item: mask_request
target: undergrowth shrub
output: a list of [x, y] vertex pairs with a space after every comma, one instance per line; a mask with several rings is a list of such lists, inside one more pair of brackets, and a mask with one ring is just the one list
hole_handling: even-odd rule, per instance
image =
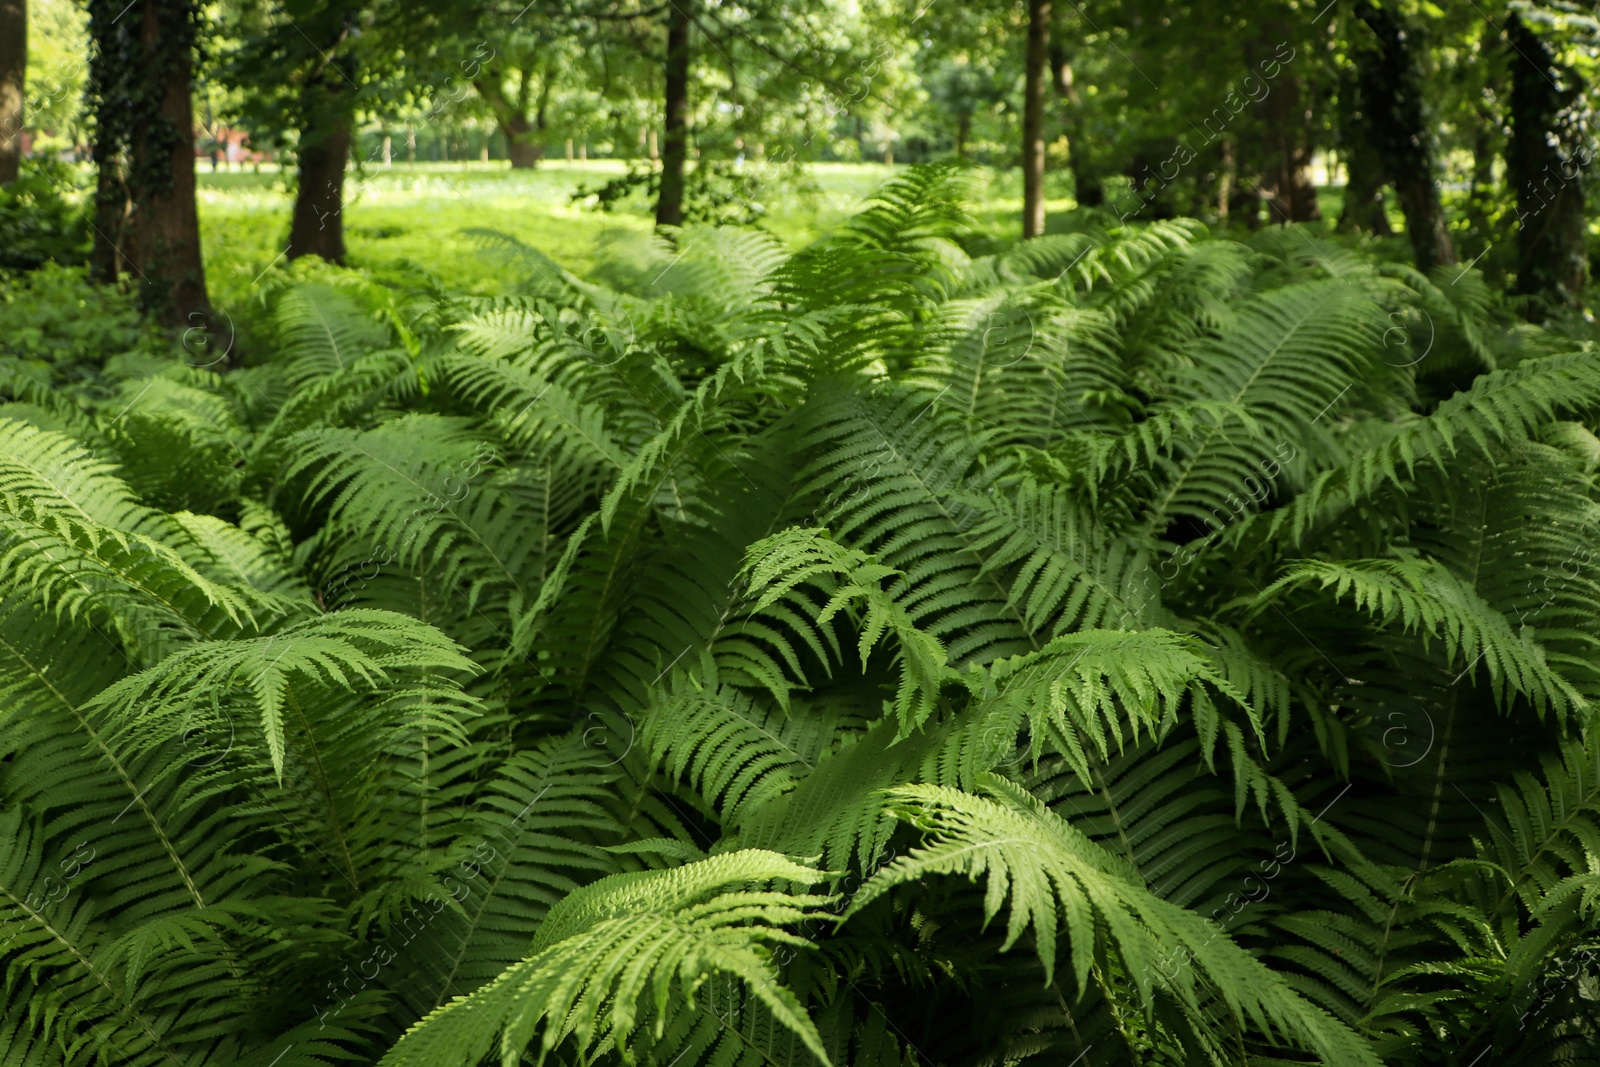
[[86, 264], [91, 246], [87, 191], [68, 165], [41, 157], [24, 159], [18, 179], [0, 188], [0, 278], [9, 272], [31, 271], [49, 263], [67, 266]]

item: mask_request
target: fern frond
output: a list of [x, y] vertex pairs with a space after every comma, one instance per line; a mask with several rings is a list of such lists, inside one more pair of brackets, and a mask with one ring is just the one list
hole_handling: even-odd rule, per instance
[[[153, 739], [174, 735], [173, 720], [191, 713], [191, 695], [198, 691], [219, 702], [236, 691], [247, 693], [257, 715], [275, 777], [283, 780], [290, 705], [303, 687], [329, 686], [383, 694], [368, 724], [377, 729], [383, 713], [400, 713], [406, 725], [461, 737], [460, 719], [470, 706], [455, 687], [432, 672], [474, 672], [476, 666], [439, 632], [408, 617], [375, 611], [349, 610], [324, 615], [266, 637], [201, 643], [170, 656], [160, 664], [111, 686], [87, 705], [117, 719], [126, 742], [136, 750], [149, 746]], [[348, 722], [339, 725], [342, 733], [352, 729]]]
[[1306, 561], [1293, 565], [1286, 575], [1259, 593], [1258, 603], [1264, 603], [1281, 592], [1312, 583], [1320, 590], [1330, 590], [1337, 601], [1348, 597], [1356, 607], [1374, 615], [1385, 625], [1399, 621], [1407, 632], [1418, 630], [1443, 640], [1448, 661], [1465, 660], [1464, 673], [1471, 673], [1481, 661], [1496, 684], [1496, 696], [1502, 707], [1509, 705], [1513, 692], [1525, 696], [1541, 714], [1548, 710], [1562, 717], [1588, 706], [1585, 698], [1563, 677], [1549, 666], [1539, 644], [1514, 630], [1509, 620], [1482, 599], [1476, 590], [1436, 562], [1419, 560]]
[[[863, 887], [843, 916], [846, 921], [896, 886], [938, 874], [987, 875], [986, 920], [995, 917], [1006, 903], [1011, 907], [1002, 950], [1014, 945], [1030, 927], [1048, 978], [1058, 960], [1057, 931], [1065, 926], [1068, 953], [1080, 990], [1086, 986], [1104, 932], [1106, 946], [1120, 957], [1141, 1001], [1149, 1004], [1157, 991], [1173, 997], [1203, 1032], [1212, 1025], [1201, 1010], [1196, 978], [1202, 981], [1240, 1025], [1311, 1050], [1333, 1062], [1374, 1065], [1379, 1062], [1359, 1036], [1297, 995], [1286, 981], [1193, 914], [1150, 894], [1130, 867], [1104, 852], [1020, 788], [993, 776], [984, 782], [986, 798], [936, 786], [907, 786], [888, 793], [895, 815], [932, 836], [929, 843], [890, 863]], [[1150, 968], [1165, 947], [1181, 946], [1189, 963], [1175, 977], [1152, 980]]]
[[716, 973], [732, 975], [824, 1063], [828, 1063], [818, 1032], [795, 995], [779, 982], [766, 946], [808, 944], [783, 928], [803, 921], [832, 898], [734, 887], [778, 881], [810, 885], [822, 874], [771, 853], [748, 850], [728, 853], [679, 868], [609, 876], [564, 899], [545, 919], [524, 960], [472, 995], [457, 999], [420, 1021], [381, 1061], [384, 1067], [477, 1063], [489, 1050], [498, 1032], [501, 1055], [515, 1059], [537, 1034], [540, 1063], [570, 1038], [578, 1054], [613, 1046], [630, 1063], [628, 1042], [640, 1023], [679, 998], [692, 1006], [697, 988]]

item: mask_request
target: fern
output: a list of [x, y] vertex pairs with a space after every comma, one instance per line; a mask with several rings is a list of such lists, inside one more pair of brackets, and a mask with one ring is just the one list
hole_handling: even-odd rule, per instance
[[692, 1004], [696, 990], [713, 972], [733, 975], [826, 1064], [820, 1037], [793, 994], [775, 980], [766, 945], [806, 943], [782, 928], [800, 921], [828, 898], [766, 890], [739, 890], [732, 886], [778, 880], [803, 884], [817, 880], [820, 873], [771, 853], [741, 850], [673, 870], [614, 875], [566, 898], [547, 918], [530, 948], [530, 956], [465, 1000], [457, 1000], [425, 1018], [383, 1059], [384, 1064], [431, 1063], [474, 1063], [489, 1050], [483, 1036], [500, 1029], [502, 1054], [516, 1058], [545, 1018], [551, 1019], [540, 1041], [540, 1062], [570, 1037], [580, 1055], [597, 1046], [614, 1046], [627, 1059], [627, 1041], [652, 1007], [659, 1014], [674, 994]]
[[[897, 815], [932, 835], [930, 843], [886, 867], [859, 893], [846, 917], [897, 885], [933, 874], [988, 875], [985, 919], [993, 919], [1004, 902], [1011, 906], [1003, 949], [1012, 946], [1030, 927], [1048, 980], [1058, 958], [1057, 933], [1064, 930], [1080, 990], [1088, 984], [1097, 931], [1103, 927], [1110, 948], [1122, 962], [1140, 1001], [1148, 1004], [1158, 991], [1176, 999], [1187, 1013], [1202, 1015], [1195, 976], [1207, 983], [1235, 1018], [1270, 1035], [1305, 1045], [1323, 1057], [1349, 1063], [1379, 1062], [1353, 1034], [1304, 1001], [1278, 976], [1223, 937], [1214, 937], [1195, 915], [1150, 895], [1131, 870], [1090, 843], [1023, 790], [997, 779], [989, 779], [987, 799], [935, 787], [906, 787], [889, 793]], [[1163, 945], [1180, 947], [1193, 970], [1183, 969], [1176, 981], [1163, 981], [1150, 970]]]
[[20, 366], [7, 369], [0, 444], [0, 1063], [23, 1065], [630, 1062], [696, 1067], [1245, 1063], [1581, 1062], [1593, 1050], [1600, 807], [1596, 753], [1600, 374], [1583, 326], [1512, 325], [1478, 273], [1426, 276], [1300, 227], [1236, 239], [1182, 219], [1128, 227], [1092, 210], [1060, 217], [1058, 232], [1008, 248], [989, 243], [966, 208], [970, 172], [941, 164], [898, 171], [854, 218], [796, 253], [762, 232], [707, 227], [607, 239], [587, 279], [510, 240], [478, 235], [511, 258], [500, 295], [407, 292], [307, 260], [263, 283], [244, 363], [225, 372], [183, 366], [151, 342], [63, 386]]

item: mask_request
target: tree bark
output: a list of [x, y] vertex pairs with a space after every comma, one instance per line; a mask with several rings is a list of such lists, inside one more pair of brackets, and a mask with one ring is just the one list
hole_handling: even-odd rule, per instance
[[1373, 114], [1363, 97], [1361, 76], [1353, 70], [1342, 73], [1338, 90], [1338, 139], [1347, 176], [1342, 207], [1335, 231], [1348, 234], [1365, 232], [1386, 236], [1391, 234], [1384, 199], [1384, 188], [1389, 183], [1384, 162], [1376, 147], [1376, 138], [1371, 128]]
[[689, 37], [691, 0], [681, 0], [673, 5], [669, 18], [665, 62], [665, 122], [662, 169], [656, 211], [656, 226], [681, 226], [683, 222], [683, 203], [687, 149], [690, 58]]
[[1355, 49], [1360, 85], [1358, 96], [1364, 115], [1363, 128], [1395, 188], [1417, 267], [1424, 271], [1457, 261], [1439, 193], [1437, 159], [1423, 96], [1422, 70], [1411, 32], [1391, 7], [1377, 8], [1365, 0], [1356, 3], [1355, 15], [1373, 32], [1377, 46]]
[[1535, 298], [1525, 313], [1532, 319], [1550, 306], [1579, 307], [1587, 273], [1585, 203], [1582, 181], [1583, 169], [1594, 161], [1594, 151], [1585, 143], [1581, 115], [1583, 82], [1573, 70], [1557, 62], [1547, 44], [1514, 13], [1505, 24], [1511, 49], [1511, 134], [1507, 152], [1508, 177], [1516, 192], [1518, 272], [1514, 292]]
[[545, 149], [543, 143], [535, 143], [527, 137], [527, 130], [515, 136], [506, 131], [508, 154], [512, 169], [534, 169], [543, 158]]
[[[1291, 34], [1288, 26], [1280, 20], [1269, 20], [1256, 39], [1259, 55], [1271, 55], [1280, 67], [1267, 95], [1259, 102], [1266, 135], [1264, 168], [1271, 187], [1270, 203], [1273, 220], [1282, 223], [1315, 221], [1321, 218], [1315, 187], [1310, 179], [1309, 170], [1313, 148], [1311, 141], [1313, 117], [1303, 93], [1301, 80], [1292, 64], [1299, 53], [1286, 43]], [[1286, 57], [1283, 48], [1290, 48]]]
[[1023, 173], [1024, 195], [1022, 227], [1022, 237], [1026, 240], [1043, 234], [1045, 225], [1044, 181], [1045, 169], [1045, 147], [1043, 125], [1043, 107], [1045, 74], [1048, 56], [1052, 0], [1028, 0], [1028, 21], [1022, 134], [1023, 140]]
[[122, 234], [129, 205], [128, 193], [122, 173], [122, 162], [118, 154], [103, 137], [97, 139], [92, 151], [97, 178], [92, 227], [94, 231], [89, 267], [90, 280], [103, 284], [115, 284], [125, 269], [122, 247]]
[[24, 104], [27, 51], [27, 19], [26, 0], [0, 0], [0, 185], [8, 184], [18, 177], [25, 120]]
[[1273, 166], [1271, 172], [1274, 209], [1279, 223], [1315, 221], [1321, 218], [1315, 187], [1308, 176], [1312, 149], [1305, 135], [1306, 109], [1302, 102], [1300, 81], [1292, 71], [1285, 70], [1279, 77], [1272, 93], [1263, 101], [1268, 132], [1268, 147]]
[[534, 125], [522, 114], [510, 114], [501, 118], [498, 124], [507, 141], [507, 149], [512, 169], [534, 169], [543, 158], [544, 146], [542, 142], [536, 142], [530, 135], [534, 130]]
[[[120, 173], [102, 164], [102, 186], [109, 195], [102, 207], [107, 218], [121, 206], [125, 213], [111, 254], [103, 253], [97, 270], [114, 274], [122, 264], [140, 278], [140, 305], [167, 328], [215, 327], [205, 283], [195, 196], [195, 164], [191, 84], [196, 28], [186, 5], [165, 0], [143, 0], [127, 32], [133, 35], [134, 69], [107, 72], [123, 86], [156, 77], [132, 103], [118, 99], [107, 106], [134, 110], [126, 116], [127, 169]], [[153, 114], [142, 111], [153, 104]]]
[[545, 151], [543, 140], [547, 125], [547, 111], [552, 79], [548, 71], [540, 77], [540, 90], [533, 118], [529, 119], [531, 69], [524, 67], [519, 70], [519, 85], [515, 100], [506, 95], [496, 72], [490, 71], [474, 82], [479, 94], [488, 104], [507, 143], [507, 151], [512, 169], [534, 169], [543, 158]]
[[1082, 100], [1077, 88], [1070, 60], [1064, 50], [1052, 42], [1050, 53], [1057, 96], [1064, 104], [1065, 125], [1069, 146], [1068, 166], [1073, 178], [1075, 199], [1080, 206], [1092, 207], [1103, 206], [1105, 199], [1102, 181], [1091, 165], [1087, 151], [1088, 139], [1082, 112]]
[[1383, 169], [1375, 153], [1368, 148], [1352, 146], [1345, 159], [1348, 173], [1343, 204], [1335, 231], [1342, 233], [1370, 233], [1388, 237], [1393, 232], [1388, 221], [1384, 195], [1385, 183]]
[[314, 253], [329, 263], [344, 265], [346, 254], [343, 233], [343, 190], [351, 140], [351, 117], [344, 113], [329, 114], [324, 112], [320, 129], [308, 128], [301, 131], [298, 159], [298, 181], [286, 256], [291, 260]]

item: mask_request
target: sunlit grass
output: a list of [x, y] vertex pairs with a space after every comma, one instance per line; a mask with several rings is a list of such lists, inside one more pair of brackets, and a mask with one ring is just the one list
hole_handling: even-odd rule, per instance
[[[554, 159], [531, 171], [511, 171], [504, 162], [370, 165], [350, 175], [344, 227], [350, 263], [403, 286], [432, 283], [451, 291], [484, 294], [504, 292], [507, 284], [503, 259], [486, 254], [472, 230], [491, 231], [530, 245], [581, 276], [591, 272], [602, 244], [620, 234], [643, 235], [652, 229], [651, 205], [637, 193], [605, 213], [572, 198], [580, 188], [595, 188], [626, 171], [627, 163], [613, 159], [572, 163]], [[219, 305], [237, 307], [249, 300], [268, 270], [282, 263], [290, 220], [289, 177], [273, 168], [210, 171], [203, 162], [199, 171], [199, 205], [209, 287]], [[892, 172], [883, 164], [824, 163], [808, 166], [805, 181], [770, 186], [760, 224], [791, 247], [804, 245], [851, 215]], [[1020, 183], [1016, 175], [978, 171], [980, 224], [991, 233], [1009, 233], [1021, 212]], [[1070, 199], [1050, 202], [1051, 210], [1065, 210]]]

